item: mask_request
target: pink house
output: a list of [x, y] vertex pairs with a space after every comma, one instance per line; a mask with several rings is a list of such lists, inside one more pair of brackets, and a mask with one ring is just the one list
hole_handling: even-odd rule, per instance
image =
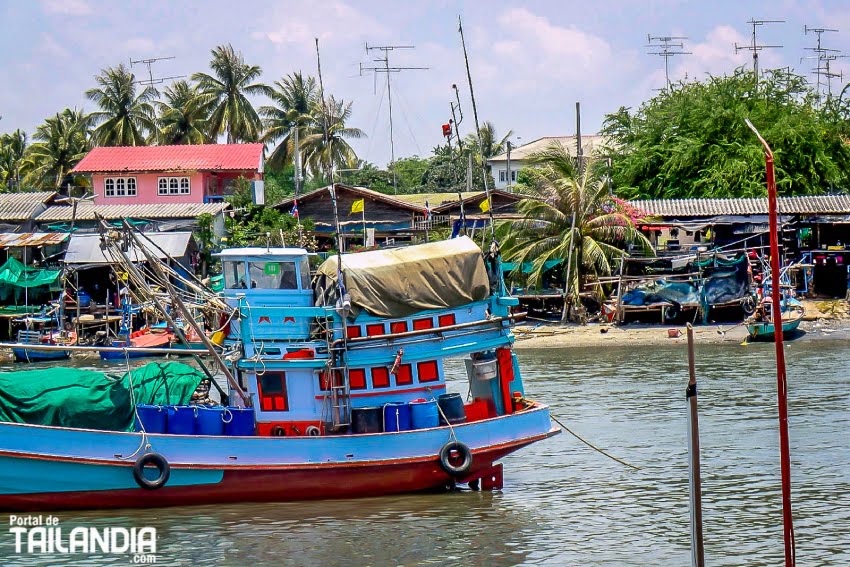
[[181, 203], [208, 203], [219, 202], [233, 191], [237, 179], [244, 177], [252, 183], [255, 204], [263, 204], [263, 144], [210, 144], [196, 145], [117, 147], [96, 147], [72, 170], [73, 174], [91, 174], [95, 205], [169, 204]]

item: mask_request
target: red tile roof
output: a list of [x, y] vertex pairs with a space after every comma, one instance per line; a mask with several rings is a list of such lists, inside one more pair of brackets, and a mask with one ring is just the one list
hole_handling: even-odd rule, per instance
[[95, 147], [86, 156], [71, 172], [75, 173], [83, 173], [183, 171], [258, 171], [263, 151], [263, 144], [226, 144], [114, 147]]

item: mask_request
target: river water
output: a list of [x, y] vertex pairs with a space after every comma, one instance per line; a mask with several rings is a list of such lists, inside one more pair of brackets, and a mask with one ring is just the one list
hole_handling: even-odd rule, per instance
[[[566, 432], [505, 458], [505, 485], [503, 491], [415, 495], [354, 500], [252, 505], [208, 506], [176, 509], [58, 514], [62, 526], [156, 526], [158, 533], [157, 564], [169, 565], [488, 565], [681, 566], [690, 564], [687, 449], [686, 350], [680, 347], [519, 350], [528, 396], [545, 401], [568, 427], [598, 446], [642, 469], [633, 471], [584, 446]], [[702, 452], [703, 510], [707, 565], [763, 566], [782, 564], [783, 548], [775, 378], [772, 343], [744, 346], [697, 346], [697, 364]], [[794, 516], [799, 565], [850, 565], [850, 362], [845, 342], [803, 339], [787, 346]], [[0, 532], [0, 555], [11, 565], [127, 565], [128, 557], [11, 556], [10, 538]], [[453, 374], [460, 376], [462, 364], [450, 364]]]

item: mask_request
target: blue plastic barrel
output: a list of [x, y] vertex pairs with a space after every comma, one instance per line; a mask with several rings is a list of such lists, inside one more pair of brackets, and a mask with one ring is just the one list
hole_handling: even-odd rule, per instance
[[255, 417], [254, 408], [230, 407], [224, 408], [224, 435], [231, 436], [255, 436]]
[[399, 402], [390, 402], [383, 406], [384, 432], [406, 431], [411, 429], [411, 412], [410, 407], [407, 403]]
[[447, 419], [450, 424], [464, 423], [466, 419], [463, 400], [459, 393], [448, 393], [439, 395], [437, 402], [442, 412], [440, 416], [440, 422], [444, 424]]
[[225, 409], [221, 406], [197, 406], [197, 412], [195, 420], [195, 434], [202, 435], [223, 435], [224, 429]]
[[139, 404], [136, 407], [137, 416], [135, 426], [136, 431], [142, 431], [141, 424], [143, 424], [144, 428], [147, 433], [166, 433], [167, 429], [167, 411], [163, 406]]
[[428, 400], [420, 399], [411, 401], [409, 404], [411, 415], [411, 425], [412, 429], [422, 429], [436, 427], [439, 425], [439, 417], [437, 409], [437, 404], [434, 399]]
[[197, 410], [197, 406], [168, 406], [167, 411], [167, 433], [171, 434], [190, 435], [194, 434], [195, 426], [195, 417]]

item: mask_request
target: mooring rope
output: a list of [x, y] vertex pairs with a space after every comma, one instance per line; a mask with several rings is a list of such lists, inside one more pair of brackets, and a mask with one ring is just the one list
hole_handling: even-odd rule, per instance
[[592, 444], [574, 432], [569, 428], [550, 412], [550, 417], [567, 432], [586, 445], [603, 455], [625, 466], [635, 470], [641, 470], [641, 468], [626, 462], [618, 458], [613, 456]]
[[134, 385], [132, 377], [132, 372], [129, 361], [129, 353], [125, 347], [123, 350], [125, 357], [125, 361], [127, 369], [127, 374], [130, 387], [131, 403], [133, 404], [133, 408], [135, 419], [139, 424], [141, 429], [141, 442], [137, 449], [130, 455], [119, 457], [120, 459], [125, 460], [134, 458], [144, 448], [146, 452], [152, 447], [148, 440], [145, 425], [139, 415], [135, 397]]

